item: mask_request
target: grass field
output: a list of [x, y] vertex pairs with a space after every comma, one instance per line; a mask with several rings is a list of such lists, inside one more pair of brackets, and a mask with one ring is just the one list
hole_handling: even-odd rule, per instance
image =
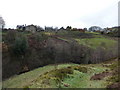
[[[75, 31], [71, 32], [73, 31], [67, 31], [69, 32], [65, 31], [62, 31], [64, 32], [60, 31], [57, 35], [59, 35], [58, 38], [59, 39], [63, 40], [64, 41], [70, 42], [74, 40], [78, 42], [78, 43], [89, 47], [95, 49], [98, 47], [104, 47], [106, 49], [114, 46], [115, 44], [116, 46], [118, 41], [116, 40], [114, 40], [102, 35], [99, 34], [101, 33], [93, 32], [88, 32], [81, 34], [81, 32]], [[55, 34], [51, 32], [52, 33], [48, 32], [50, 33], [46, 32], [50, 35], [55, 35]], [[86, 35], [85, 37], [87, 38], [80, 38], [83, 37], [80, 35], [84, 35], [83, 36]], [[86, 34], [90, 35], [92, 38], [87, 37], [87, 35]]]
[[76, 41], [78, 41], [78, 43], [85, 45], [89, 47], [94, 48], [101, 47], [108, 48], [115, 45], [116, 43], [117, 45], [117, 41], [113, 40], [111, 40], [107, 38], [101, 37], [103, 38], [89, 38], [81, 39], [75, 38]]

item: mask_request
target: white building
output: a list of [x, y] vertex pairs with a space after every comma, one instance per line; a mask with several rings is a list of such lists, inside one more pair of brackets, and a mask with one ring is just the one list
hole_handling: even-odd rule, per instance
[[28, 25], [27, 27], [26, 25], [25, 31], [29, 31], [33, 33], [35, 33], [37, 31], [37, 27], [33, 25]]
[[103, 31], [103, 29], [101, 27], [97, 26], [93, 26], [89, 28], [89, 31], [94, 32], [99, 31]]

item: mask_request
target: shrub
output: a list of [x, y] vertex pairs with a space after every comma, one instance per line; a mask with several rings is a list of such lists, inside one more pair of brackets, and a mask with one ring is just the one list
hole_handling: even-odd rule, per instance
[[23, 35], [21, 34], [19, 34], [16, 38], [12, 48], [13, 48], [13, 53], [18, 56], [24, 56], [27, 51], [29, 45], [28, 44], [27, 38]]
[[66, 77], [67, 77], [68, 74], [73, 74], [73, 69], [69, 68], [65, 68], [61, 69], [58, 69], [52, 72], [53, 73], [52, 77], [54, 77], [60, 80], [62, 80]]
[[14, 43], [16, 36], [17, 32], [13, 30], [9, 30], [11, 31], [8, 31], [5, 37], [5, 40], [4, 41], [9, 44], [10, 44]]
[[48, 36], [44, 34], [40, 33], [35, 33], [34, 35], [33, 33], [33, 38], [38, 42], [40, 42], [44, 40], [48, 39]]

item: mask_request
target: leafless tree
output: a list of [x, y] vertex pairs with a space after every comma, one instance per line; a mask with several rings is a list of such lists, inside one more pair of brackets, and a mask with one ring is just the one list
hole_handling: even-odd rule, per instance
[[3, 29], [5, 25], [5, 22], [3, 18], [2, 17], [1, 15], [0, 17], [0, 29]]

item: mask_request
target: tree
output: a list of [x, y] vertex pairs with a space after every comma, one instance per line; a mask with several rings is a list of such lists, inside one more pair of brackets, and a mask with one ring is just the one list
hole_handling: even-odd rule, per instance
[[67, 30], [71, 30], [73, 28], [71, 26], [67, 26], [66, 29]]
[[0, 17], [0, 29], [3, 29], [5, 25], [5, 22], [3, 18], [2, 17], [1, 15]]
[[25, 54], [27, 51], [29, 45], [28, 44], [27, 38], [23, 35], [21, 34], [17, 36], [15, 40], [15, 42], [13, 46], [14, 55], [15, 54], [18, 56], [22, 56], [20, 57], [24, 58]]
[[84, 28], [85, 31], [87, 31], [87, 28]]
[[64, 27], [62, 27], [58, 30], [65, 30]]

